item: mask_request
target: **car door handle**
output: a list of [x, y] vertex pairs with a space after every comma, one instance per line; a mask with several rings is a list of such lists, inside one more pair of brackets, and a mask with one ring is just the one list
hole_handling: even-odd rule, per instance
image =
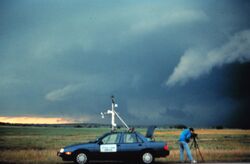
[[142, 146], [142, 144], [138, 144], [138, 146]]
[[120, 145], [121, 144], [117, 144], [118, 148]]

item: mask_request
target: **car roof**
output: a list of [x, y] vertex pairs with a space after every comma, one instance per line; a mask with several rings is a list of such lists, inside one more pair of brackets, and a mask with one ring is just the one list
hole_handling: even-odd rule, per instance
[[110, 131], [112, 132], [108, 132], [103, 135], [103, 137], [110, 134], [122, 134], [127, 133], [136, 134], [139, 138], [140, 136], [140, 140], [141, 139], [145, 142], [147, 142], [147, 140], [145, 136], [140, 133], [136, 131], [131, 131], [133, 132], [129, 131]]

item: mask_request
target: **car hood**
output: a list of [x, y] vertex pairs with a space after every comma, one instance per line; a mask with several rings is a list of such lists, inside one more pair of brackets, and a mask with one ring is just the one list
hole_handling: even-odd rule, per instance
[[79, 144], [75, 144], [64, 147], [65, 151], [74, 151], [78, 149], [86, 149], [92, 147], [96, 145], [96, 143], [77, 143]]

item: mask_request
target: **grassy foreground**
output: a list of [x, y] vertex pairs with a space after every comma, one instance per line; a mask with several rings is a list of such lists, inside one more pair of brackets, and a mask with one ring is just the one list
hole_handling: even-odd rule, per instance
[[[61, 128], [47, 127], [20, 127], [0, 126], [0, 163], [64, 163], [56, 156], [56, 152], [62, 147], [71, 144], [93, 140], [97, 137], [110, 130], [109, 129], [103, 128], [68, 128], [59, 127]], [[198, 143], [202, 154], [204, 157], [206, 162], [250, 162], [250, 130], [233, 130], [225, 129], [221, 130], [207, 129], [199, 129], [195, 132], [199, 134]], [[166, 141], [169, 145], [171, 153], [169, 158], [157, 159], [158, 163], [178, 162], [179, 158], [179, 147], [177, 142], [180, 130], [166, 129], [156, 129], [155, 136], [156, 140]], [[145, 129], [138, 129], [141, 133], [145, 134]], [[200, 158], [196, 157], [194, 150], [193, 155], [199, 162]]]

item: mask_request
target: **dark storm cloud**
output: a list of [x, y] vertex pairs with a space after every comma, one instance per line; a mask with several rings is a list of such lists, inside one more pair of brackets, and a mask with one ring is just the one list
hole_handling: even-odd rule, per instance
[[234, 112], [230, 119], [230, 123], [232, 127], [235, 127], [250, 128], [249, 122], [249, 118], [248, 117], [250, 113], [250, 94], [249, 96], [250, 90], [250, 76], [249, 78], [250, 70], [250, 62], [242, 64], [238, 63], [236, 63], [229, 66], [228, 65], [228, 70], [230, 70], [228, 74], [230, 74], [230, 82], [227, 87], [227, 90], [225, 90], [227, 96], [228, 95], [234, 99], [237, 100], [237, 105], [234, 110]]
[[[226, 90], [233, 79], [229, 82], [227, 76], [227, 71], [221, 60], [220, 67], [215, 67], [204, 68], [210, 63], [205, 57], [212, 52], [217, 52], [212, 56], [223, 58], [225, 52], [223, 47], [238, 48], [238, 53], [234, 53], [230, 56], [238, 55], [231, 63], [237, 62], [242, 55], [248, 60], [249, 55], [247, 47], [249, 43], [247, 30], [250, 29], [249, 18], [249, 1], [219, 1], [200, 2], [194, 1], [136, 1], [108, 1], [104, 3], [96, 1], [26, 1], [1, 1], [0, 52], [1, 59], [0, 64], [0, 115], [46, 115], [72, 117], [81, 120], [80, 116], [88, 117], [95, 122], [99, 122], [99, 113], [110, 107], [110, 94], [116, 95], [119, 106], [118, 110], [128, 122], [135, 124], [150, 124], [154, 123], [165, 124], [185, 123], [195, 126], [209, 126], [219, 124], [230, 124], [226, 121], [232, 116], [237, 105], [242, 103], [236, 98], [229, 96], [226, 92], [222, 92], [221, 85], [224, 85]], [[174, 85], [167, 87], [166, 82], [170, 77], [173, 83], [178, 81], [174, 73], [174, 68], [184, 68], [180, 81], [186, 78], [184, 86]], [[183, 67], [181, 62], [188, 57], [191, 51], [195, 51], [195, 57], [202, 60], [190, 60], [190, 67]], [[194, 80], [188, 81], [198, 72], [200, 76]], [[238, 46], [234, 40], [242, 41], [242, 46]], [[201, 56], [196, 50], [202, 50]], [[196, 65], [201, 64], [202, 69]], [[240, 36], [237, 40], [235, 35]], [[226, 46], [232, 44], [237, 46]]]

